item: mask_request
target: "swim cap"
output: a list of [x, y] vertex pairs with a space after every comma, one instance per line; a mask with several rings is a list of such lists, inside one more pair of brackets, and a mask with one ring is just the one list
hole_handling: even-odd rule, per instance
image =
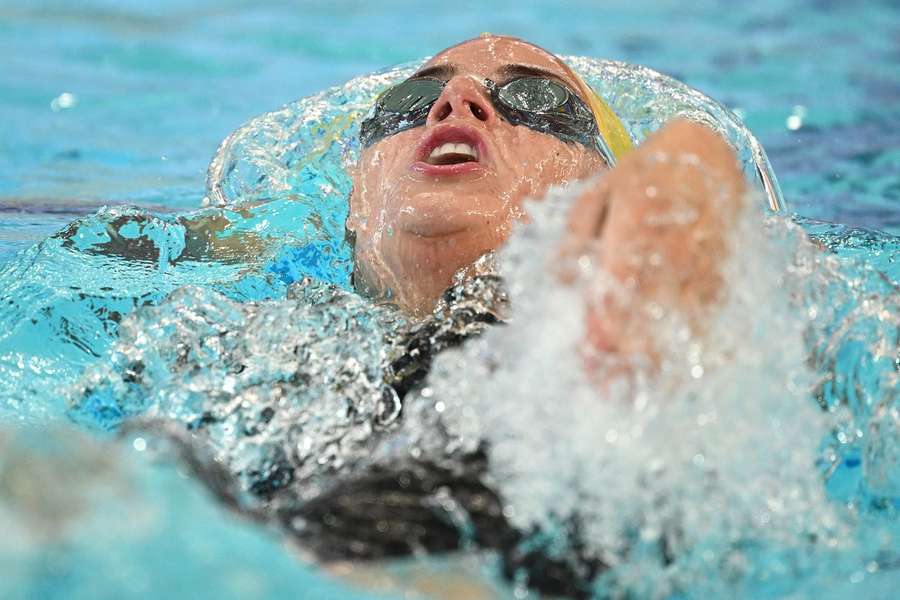
[[559, 62], [569, 75], [579, 83], [586, 100], [593, 114], [601, 135], [613, 156], [617, 161], [633, 148], [633, 143], [622, 122], [612, 109], [574, 70], [561, 60]]

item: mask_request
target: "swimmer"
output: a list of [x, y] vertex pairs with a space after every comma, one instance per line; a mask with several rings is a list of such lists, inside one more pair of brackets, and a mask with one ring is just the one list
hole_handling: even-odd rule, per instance
[[[496, 279], [478, 277], [480, 258], [504, 245], [517, 221], [528, 220], [523, 200], [543, 197], [550, 187], [586, 182], [568, 216], [568, 233], [560, 249], [561, 263], [591, 261], [618, 280], [637, 302], [617, 303], [606, 297], [589, 298], [584, 334], [587, 346], [599, 352], [654, 357], [659, 352], [643, 308], [654, 304], [682, 315], [698, 335], [702, 334], [704, 317], [713, 309], [723, 286], [720, 269], [727, 252], [726, 240], [741, 209], [746, 185], [730, 144], [704, 125], [681, 120], [671, 122], [635, 149], [614, 114], [561, 59], [538, 47], [515, 38], [487, 35], [443, 50], [412, 76], [383, 93], [360, 129], [361, 157], [350, 173], [353, 185], [346, 227], [354, 246], [354, 287], [364, 296], [394, 304], [423, 323], [403, 345], [412, 350], [389, 370], [395, 375], [406, 373], [404, 381], [390, 381], [402, 403], [397, 422], [372, 436], [368, 460], [309, 480], [285, 478], [278, 486], [261, 485], [269, 508], [299, 544], [334, 572], [370, 586], [416, 587], [433, 597], [435, 580], [444, 597], [492, 597], [488, 589], [477, 589], [478, 573], [443, 573], [439, 578], [426, 567], [392, 577], [380, 562], [426, 552], [445, 555], [465, 547], [498, 553], [504, 576], [550, 596], [590, 598], [592, 580], [608, 567], [603, 557], [593, 555], [579, 542], [581, 523], [567, 523], [570, 552], [560, 555], [540, 542], [540, 531], [520, 531], [504, 516], [502, 495], [492, 485], [486, 452], [412, 455], [405, 451], [416, 437], [415, 416], [415, 386], [423, 381], [429, 356], [469, 335], [453, 328], [467, 320], [488, 324], [497, 318], [465, 306], [466, 283], [458, 283], [458, 273], [469, 274], [471, 286], [492, 286]], [[464, 305], [459, 316], [443, 316], [433, 309], [450, 286]], [[459, 527], [448, 515], [447, 503], [462, 511], [472, 530]], [[298, 473], [287, 457], [277, 473]], [[430, 434], [440, 440], [439, 425]]]
[[617, 279], [640, 303], [617, 307], [610, 299], [587, 298], [586, 341], [601, 352], [654, 354], [651, 328], [639, 307], [654, 304], [679, 313], [697, 333], [702, 333], [703, 319], [721, 292], [720, 266], [726, 254], [726, 239], [742, 205], [746, 184], [731, 146], [706, 126], [684, 120], [673, 120], [635, 149], [612, 111], [560, 58], [539, 47], [515, 38], [487, 34], [441, 51], [412, 76], [381, 95], [371, 116], [361, 125], [361, 157], [351, 173], [353, 183], [347, 229], [355, 243], [354, 287], [374, 299], [389, 299], [413, 316], [427, 315], [458, 272], [471, 269], [477, 259], [503, 245], [516, 221], [528, 218], [522, 207], [525, 198], [540, 199], [551, 186], [567, 186], [587, 179], [587, 186], [569, 213], [569, 231], [560, 254], [592, 262]]
[[[568, 216], [568, 234], [559, 249], [562, 264], [593, 262], [616, 279], [637, 300], [625, 305], [605, 297], [589, 297], [584, 335], [588, 347], [602, 353], [655, 357], [659, 350], [643, 310], [653, 304], [680, 313], [699, 335], [722, 290], [720, 269], [727, 252], [726, 241], [742, 205], [746, 183], [730, 145], [706, 126], [682, 120], [671, 122], [635, 149], [614, 114], [562, 60], [537, 46], [506, 36], [482, 36], [442, 51], [414, 75], [383, 93], [360, 129], [361, 155], [351, 174], [353, 186], [346, 226], [354, 245], [354, 287], [366, 297], [393, 303], [416, 319], [386, 377], [399, 403], [387, 423], [373, 428], [365, 419], [349, 423], [347, 436], [366, 449], [353, 460], [316, 468], [294, 451], [299, 439], [283, 439], [286, 450], [266, 457], [265, 468], [253, 469], [251, 491], [262, 502], [251, 510], [242, 506], [220, 466], [193, 460], [195, 474], [229, 506], [260, 520], [277, 522], [308, 554], [335, 571], [362, 583], [413, 586], [432, 596], [436, 575], [423, 568], [392, 577], [380, 562], [426, 553], [447, 555], [461, 549], [496, 553], [504, 577], [547, 595], [590, 598], [592, 583], [609, 565], [580, 542], [584, 531], [577, 519], [564, 523], [570, 552], [556, 552], [537, 530], [522, 531], [505, 516], [502, 496], [490, 475], [486, 448], [456, 450], [449, 440], [414, 456], [407, 450], [426, 425], [434, 441], [448, 435], [440, 425], [417, 423], [416, 386], [424, 382], [431, 356], [501, 318], [466, 296], [504, 297], [496, 277], [477, 277], [481, 258], [504, 245], [517, 221], [527, 220], [524, 199], [543, 197], [550, 187], [585, 183]], [[460, 562], [461, 576], [445, 573], [438, 585], [446, 595], [471, 598], [492, 596]], [[157, 432], [178, 441], [188, 455], [195, 447], [191, 439], [224, 417], [210, 410], [188, 429], [168, 423]], [[245, 401], [228, 403], [231, 409], [259, 412], [252, 392]], [[441, 311], [432, 310], [450, 286], [458, 300]], [[203, 229], [217, 230], [227, 223], [186, 224], [194, 237]], [[284, 397], [291, 397], [291, 386], [307, 385], [301, 376], [280, 383]], [[126, 241], [113, 240], [119, 252], [137, 252]], [[458, 283], [458, 273], [474, 276]], [[242, 357], [220, 358], [238, 364]], [[290, 435], [315, 435], [299, 429]], [[360, 399], [347, 396], [348, 407]], [[464, 513], [464, 525], [453, 519]]]
[[[563, 263], [589, 260], [614, 277], [636, 302], [620, 303], [607, 296], [586, 298], [585, 347], [597, 352], [660, 358], [646, 309], [655, 304], [682, 316], [698, 336], [723, 287], [720, 268], [727, 254], [726, 240], [742, 207], [746, 184], [731, 146], [706, 126], [684, 120], [672, 121], [635, 149], [614, 114], [560, 58], [532, 44], [510, 37], [485, 35], [440, 52], [412, 76], [383, 93], [360, 129], [361, 157], [351, 173], [353, 185], [346, 228], [354, 244], [354, 287], [372, 299], [392, 301], [411, 316], [426, 317], [460, 272], [476, 275], [478, 259], [504, 245], [517, 221], [527, 220], [523, 200], [542, 198], [550, 187], [587, 183], [568, 215], [568, 234], [559, 250]], [[476, 525], [478, 546], [500, 550], [507, 574], [527, 571], [529, 587], [546, 594], [589, 597], [589, 581], [606, 566], [590, 555], [558, 561], [537, 550], [523, 555], [514, 550], [526, 534], [511, 529], [502, 517], [493, 491], [483, 483], [483, 457], [467, 457], [454, 479], [428, 461], [355, 475], [301, 512], [311, 522], [329, 521], [333, 526], [297, 533], [306, 545], [333, 546], [315, 551], [326, 559], [354, 558], [343, 574], [368, 585], [386, 580], [384, 569], [364, 569], [357, 559], [388, 558], [398, 548], [431, 548], [439, 553], [455, 547], [457, 537], [441, 538], [441, 519], [426, 519], [429, 491], [444, 485]], [[442, 597], [475, 597], [480, 594], [469, 588], [460, 596], [453, 591], [478, 579], [471, 574], [449, 579], [444, 573]], [[426, 526], [435, 539], [385, 540], [386, 531], [410, 532], [409, 522]], [[377, 536], [364, 534], [365, 513], [377, 513], [382, 528]], [[350, 542], [365, 550], [356, 555], [344, 550]], [[392, 503], [405, 505], [404, 516], [391, 510]], [[401, 489], [392, 483], [406, 477], [407, 485]], [[413, 576], [399, 587], [415, 587]]]

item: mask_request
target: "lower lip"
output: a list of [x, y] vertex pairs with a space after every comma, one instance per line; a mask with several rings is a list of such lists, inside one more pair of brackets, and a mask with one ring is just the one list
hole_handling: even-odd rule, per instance
[[472, 161], [454, 164], [442, 165], [434, 165], [421, 160], [415, 162], [412, 166], [413, 171], [426, 175], [435, 177], [452, 176], [481, 172], [483, 169], [482, 165], [476, 161]]

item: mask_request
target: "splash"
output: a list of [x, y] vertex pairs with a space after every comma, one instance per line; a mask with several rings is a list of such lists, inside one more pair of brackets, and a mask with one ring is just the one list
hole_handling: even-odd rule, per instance
[[[581, 354], [585, 294], [597, 292], [598, 266], [581, 266], [581, 282], [570, 286], [559, 281], [557, 252], [568, 206], [578, 189], [559, 190], [529, 208], [532, 223], [519, 229], [498, 259], [513, 311], [475, 320], [504, 298], [484, 276], [460, 283], [428, 321], [413, 324], [387, 305], [376, 306], [335, 286], [304, 279], [292, 285], [287, 298], [240, 303], [210, 288], [181, 288], [158, 306], [142, 308], [122, 322], [111, 359], [97, 363], [71, 392], [74, 414], [82, 421], [113, 426], [130, 416], [143, 415], [145, 428], [171, 435], [159, 422], [177, 424], [188, 454], [208, 452], [236, 478], [235, 504], [241, 510], [282, 524], [289, 535], [300, 535], [297, 523], [278, 519], [279, 511], [320, 498], [340, 475], [423, 456], [446, 465], [487, 448], [487, 479], [500, 497], [504, 517], [525, 536], [519, 545], [565, 560], [590, 560], [606, 566], [590, 584], [597, 598], [633, 594], [643, 597], [780, 596], [817, 593], [863, 580], [873, 591], [895, 572], [897, 531], [889, 524], [896, 513], [896, 361], [898, 308], [889, 274], [861, 262], [839, 260], [809, 242], [800, 227], [788, 221], [745, 213], [731, 243], [753, 252], [733, 252], [726, 266], [727, 299], [702, 339], [666, 310], [649, 310], [657, 336], [668, 349], [657, 369], [640, 363], [600, 362], [586, 368]], [[416, 353], [436, 357], [427, 381], [420, 377], [428, 368], [408, 359]], [[391, 384], [411, 373], [405, 397]], [[456, 349], [443, 349], [471, 333], [482, 334]], [[509, 317], [507, 326], [485, 329], [486, 322]], [[523, 572], [515, 580], [525, 587], [532, 573]], [[461, 512], [459, 528], [472, 527]]]
[[[404, 321], [395, 310], [373, 308], [365, 299], [319, 283], [306, 281], [292, 289], [291, 297], [285, 301], [248, 304], [238, 303], [213, 290], [194, 287], [181, 288], [156, 307], [145, 309], [123, 323], [112, 359], [87, 372], [74, 392], [72, 414], [80, 421], [116, 428], [125, 418], [141, 415], [184, 423], [188, 430], [201, 430], [214, 455], [242, 477], [248, 491], [264, 494], [320, 470], [328, 471], [343, 467], [343, 461], [358, 455], [375, 427], [385, 427], [397, 417], [399, 401], [382, 377], [390, 348], [386, 333], [396, 330]], [[282, 467], [288, 456], [299, 468], [295, 471]]]
[[[780, 597], [793, 593], [824, 593], [831, 585], [896, 567], [896, 534], [885, 525], [896, 510], [896, 381], [898, 298], [872, 290], [866, 303], [857, 302], [860, 287], [886, 285], [871, 267], [851, 265], [858, 278], [849, 279], [835, 259], [809, 244], [794, 223], [745, 215], [732, 242], [737, 249], [726, 267], [727, 301], [706, 335], [698, 339], [673, 315], [656, 311], [653, 330], [671, 347], [658, 372], [648, 373], [638, 363], [623, 377], [620, 363], [601, 365], [589, 375], [579, 357], [583, 334], [585, 290], [554, 285], [554, 257], [563, 233], [569, 193], [561, 193], [529, 208], [533, 224], [514, 236], [504, 254], [504, 271], [515, 306], [514, 322], [436, 360], [415, 428], [439, 420], [449, 431], [452, 446], [473, 449], [487, 440], [492, 476], [505, 501], [504, 512], [523, 530], [540, 530], [543, 543], [563, 553], [582, 547], [612, 568], [595, 583], [599, 597]], [[823, 475], [855, 462], [851, 446], [864, 438], [867, 477], [844, 507], [826, 497]], [[845, 382], [864, 373], [869, 380], [858, 391], [830, 389], [826, 412], [811, 399], [811, 390], [821, 394], [823, 379]], [[869, 357], [846, 372], [832, 361], [850, 350]], [[858, 512], [865, 502], [874, 502], [885, 521], [876, 527]], [[827, 345], [812, 365], [809, 360], [809, 344]], [[861, 406], [878, 406], [876, 421]], [[588, 267], [585, 280], [594, 281], [599, 273]], [[855, 306], [856, 316], [847, 315], [845, 302]], [[834, 303], [822, 313], [825, 296]], [[428, 447], [427, 433], [416, 439]]]
[[[533, 225], [519, 229], [499, 262], [514, 309], [510, 325], [485, 332], [487, 324], [506, 317], [492, 310], [502, 293], [487, 279], [472, 279], [425, 323], [409, 323], [388, 306], [372, 306], [349, 292], [350, 250], [342, 238], [348, 180], [340, 163], [354, 152], [353, 126], [373, 95], [403, 73], [403, 69], [376, 76], [265, 115], [228, 138], [210, 169], [210, 208], [182, 215], [156, 215], [130, 208], [105, 209], [22, 254], [0, 272], [0, 406], [14, 418], [67, 414], [92, 428], [116, 429], [124, 422], [166, 424], [161, 430], [184, 441], [185, 457], [201, 466], [225, 466], [203, 478], [209, 486], [233, 486], [235, 506], [264, 519], [274, 499], [300, 503], [321, 493], [331, 477], [381, 461], [414, 456], [447, 460], [486, 447], [489, 481], [498, 494], [504, 518], [528, 535], [520, 542], [555, 557], [590, 557], [607, 567], [590, 583], [596, 596], [684, 597], [813, 595], [873, 592], [896, 573], [898, 481], [898, 240], [886, 234], [801, 221], [820, 249], [805, 242], [797, 225], [745, 215], [733, 243], [741, 249], [728, 264], [729, 298], [703, 339], [695, 338], [676, 316], [653, 308], [646, 316], [669, 351], [656, 373], [639, 364], [599, 363], [587, 372], [578, 354], [585, 288], [604, 274], [588, 264], [579, 286], [558, 284], [552, 262], [573, 190], [559, 192], [533, 208]], [[674, 103], [642, 112], [648, 93], [637, 93], [630, 68], [603, 63], [576, 67], [609, 74], [610, 102], [634, 110], [630, 133], [638, 140], [668, 115], [706, 102], [685, 88]], [[727, 131], [751, 176], [771, 174], [737, 120], [727, 120]], [[455, 527], [467, 528], [466, 515], [440, 496]], [[429, 365], [411, 356], [438, 356], [428, 382], [421, 380]], [[296, 533], [292, 522], [274, 520], [287, 533]], [[444, 349], [479, 332], [459, 350]], [[524, 586], [531, 573], [513, 577]]]
[[320, 200], [295, 194], [287, 194], [238, 210], [210, 208], [179, 215], [157, 215], [131, 207], [104, 208], [96, 214], [82, 218], [54, 236], [25, 251], [0, 270], [0, 394], [0, 411], [15, 418], [37, 420], [62, 414], [67, 407], [61, 390], [75, 381], [89, 365], [108, 352], [118, 335], [121, 321], [139, 307], [156, 305], [178, 288], [189, 285], [204, 287], [239, 302], [285, 297], [289, 284], [308, 275], [344, 287], [349, 286], [350, 250], [343, 240], [343, 215], [337, 206], [333, 212], [323, 212]]

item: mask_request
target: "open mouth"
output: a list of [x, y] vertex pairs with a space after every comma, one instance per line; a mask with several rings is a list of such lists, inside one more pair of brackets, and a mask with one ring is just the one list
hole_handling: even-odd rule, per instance
[[414, 169], [423, 173], [436, 176], [447, 175], [456, 175], [478, 171], [482, 169], [486, 151], [485, 144], [479, 132], [471, 127], [456, 125], [441, 125], [436, 128], [422, 140], [417, 153], [417, 159], [414, 165]]
[[449, 142], [436, 147], [430, 153], [425, 162], [432, 165], [450, 165], [471, 162], [477, 162], [478, 156], [476, 148], [465, 142], [455, 143]]

